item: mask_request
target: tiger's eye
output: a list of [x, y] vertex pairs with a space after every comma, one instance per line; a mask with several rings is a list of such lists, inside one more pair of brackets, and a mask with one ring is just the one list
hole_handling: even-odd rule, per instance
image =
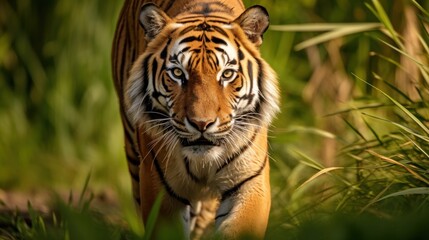
[[178, 78], [182, 77], [183, 73], [183, 72], [182, 70], [178, 68], [174, 68], [172, 71], [173, 75]]
[[222, 74], [222, 77], [226, 79], [228, 79], [232, 77], [234, 73], [233, 70], [229, 69], [225, 70]]

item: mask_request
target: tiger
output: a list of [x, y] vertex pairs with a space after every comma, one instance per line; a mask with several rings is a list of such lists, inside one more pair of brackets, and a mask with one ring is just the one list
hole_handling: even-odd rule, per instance
[[244, 235], [263, 239], [267, 227], [271, 203], [268, 145], [268, 129], [279, 110], [279, 91], [277, 74], [260, 55], [260, 47], [263, 41], [263, 35], [269, 26], [269, 14], [263, 6], [256, 5], [246, 9], [241, 0], [153, 0], [125, 0], [118, 20], [112, 46], [112, 66], [114, 83], [119, 102], [120, 114], [124, 131], [125, 150], [129, 172], [131, 177], [133, 198], [144, 224], [148, 221], [149, 214], [159, 195], [163, 193], [158, 214], [157, 225], [173, 220], [182, 222], [185, 237], [189, 239], [199, 239], [209, 234], [216, 234], [226, 239], [236, 239]]

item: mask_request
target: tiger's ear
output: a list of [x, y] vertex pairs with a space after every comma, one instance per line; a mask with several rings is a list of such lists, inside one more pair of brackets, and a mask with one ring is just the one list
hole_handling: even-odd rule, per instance
[[149, 41], [156, 37], [167, 24], [171, 20], [166, 13], [153, 3], [149, 3], [142, 6], [139, 18], [140, 23], [144, 30], [146, 38]]
[[263, 34], [267, 29], [269, 25], [269, 16], [267, 10], [263, 7], [259, 5], [256, 5], [246, 9], [234, 22], [240, 25], [244, 31], [250, 41], [253, 42], [258, 48], [262, 44]]

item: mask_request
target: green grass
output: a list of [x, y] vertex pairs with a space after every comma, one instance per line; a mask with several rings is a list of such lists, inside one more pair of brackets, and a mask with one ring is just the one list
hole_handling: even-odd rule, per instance
[[[271, 158], [272, 208], [267, 238], [314, 239], [413, 239], [426, 236], [425, 228], [429, 213], [429, 66], [428, 1], [348, 1], [342, 0], [332, 1], [310, 0], [300, 1], [260, 0], [246, 1], [246, 5], [262, 4], [270, 11], [272, 29], [265, 34], [262, 54], [278, 73], [282, 92], [282, 112], [275, 121], [270, 136]], [[31, 210], [28, 214], [15, 211], [0, 214], [0, 239], [134, 239], [149, 238], [151, 226], [143, 229], [135, 213], [132, 202], [123, 149], [122, 132], [110, 71], [110, 45], [121, 2], [87, 1], [46, 1], [43, 7], [28, 0], [0, 1], [0, 189], [25, 191], [45, 189], [55, 192], [83, 188], [75, 205], [60, 197], [52, 213], [44, 214]], [[117, 212], [97, 208], [96, 194], [104, 189], [112, 189], [118, 196], [119, 208]], [[165, 239], [174, 235], [175, 225], [163, 231]]]

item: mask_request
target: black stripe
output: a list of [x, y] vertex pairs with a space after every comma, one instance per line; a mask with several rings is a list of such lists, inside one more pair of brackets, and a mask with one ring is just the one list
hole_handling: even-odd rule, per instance
[[[140, 165], [140, 161], [138, 157], [138, 154], [136, 159], [128, 154], [126, 154], [126, 156], [128, 163], [129, 163], [134, 166], [138, 167]], [[132, 146], [133, 151], [134, 149]], [[133, 144], [131, 145], [133, 146]]]
[[194, 41], [198, 41], [202, 40], [198, 37], [192, 36], [185, 38], [178, 43], [181, 44], [190, 42]]
[[[134, 145], [134, 139], [131, 134], [135, 134], [134, 133], [134, 129], [132, 127], [127, 124], [127, 119], [125, 115], [124, 114], [122, 119], [124, 124], [128, 126], [126, 126], [125, 125], [124, 130], [126, 141], [130, 146], [131, 150], [134, 155], [135, 156], [139, 156], [139, 154]], [[128, 128], [132, 128], [132, 132], [133, 133], [130, 133], [131, 130], [128, 130]], [[124, 119], [125, 117], [125, 121]]]
[[[143, 85], [141, 91], [144, 95], [147, 90], [149, 81], [148, 70], [148, 64], [149, 60], [152, 56], [151, 54], [144, 59], [142, 63], [143, 73]], [[145, 99], [147, 99], [146, 97]]]
[[140, 182], [140, 178], [138, 172], [137, 174], [133, 172], [132, 171], [129, 167], [129, 173], [132, 179], [137, 182]]
[[[126, 141], [126, 146], [129, 146], [129, 148], [131, 151], [131, 153], [130, 154], [127, 147], [126, 150], [126, 156], [127, 162], [136, 167], [137, 167], [140, 165], [140, 161], [139, 157], [140, 155], [138, 147], [137, 150], [135, 144], [135, 139], [133, 138], [134, 132], [134, 128], [132, 134], [131, 136], [131, 134], [125, 126], [124, 128], [125, 135]], [[137, 142], [137, 146], [139, 146], [138, 140]], [[124, 118], [126, 117], [125, 115]], [[127, 126], [130, 127], [132, 126]]]
[[171, 0], [167, 3], [169, 4], [164, 8], [165, 10], [163, 11], [168, 12], [173, 5], [174, 1], [175, 0]]
[[[238, 52], [238, 56], [239, 60], [240, 61], [244, 59], [244, 55], [241, 49], [239, 48]], [[241, 68], [241, 65], [240, 66]]]
[[221, 24], [225, 24], [226, 25], [231, 23], [226, 21], [221, 20], [217, 20], [207, 19], [206, 22], [211, 23]]
[[212, 28], [219, 33], [225, 37], [228, 38], [228, 34], [220, 27], [212, 25]]
[[187, 27], [180, 32], [179, 35], [183, 35], [191, 31], [196, 27], [194, 26], [191, 26]]
[[141, 201], [140, 197], [134, 197], [134, 199], [138, 205], [141, 205]]
[[199, 183], [202, 181], [195, 175], [194, 175], [190, 169], [190, 165], [189, 160], [186, 156], [184, 159], [186, 171], [189, 176], [194, 182]]
[[187, 199], [178, 195], [179, 194], [175, 193], [171, 186], [168, 184], [167, 180], [166, 180], [160, 165], [153, 152], [154, 151], [150, 151], [151, 154], [153, 159], [154, 164], [161, 181], [165, 188], [168, 194], [173, 198], [181, 202], [186, 205], [190, 205], [190, 201]]
[[[183, 53], [188, 51], [191, 47], [186, 47], [182, 49], [181, 50], [179, 54]], [[195, 50], [194, 49], [194, 51], [195, 51]]]
[[[124, 79], [122, 78], [125, 78], [126, 70], [125, 66], [127, 61], [126, 56], [126, 55], [122, 54], [122, 56], [117, 56], [120, 58], [119, 65], [118, 73], [115, 76], [116, 79], [115, 80], [119, 82], [119, 85], [120, 89], [117, 89], [120, 99], [121, 101], [123, 98], [123, 93], [122, 89], [124, 89], [123, 82]], [[125, 43], [122, 49], [117, 51], [122, 51], [126, 54], [126, 50], [123, 50], [127, 48], [127, 43], [125, 40]]]
[[253, 94], [247, 94], [243, 95], [240, 99], [241, 100], [243, 99], [248, 101], [250, 103], [252, 102], [255, 95]]
[[169, 109], [173, 109], [174, 108], [174, 104], [175, 102], [170, 99], [167, 103], [167, 106]]
[[126, 83], [127, 79], [129, 76], [129, 71], [131, 68], [134, 60], [130, 59], [130, 55], [132, 51], [133, 46], [131, 40], [131, 39], [128, 35], [125, 39], [124, 54], [123, 53], [124, 59], [124, 63], [121, 76], [123, 76], [121, 84], [123, 87], [124, 90], [124, 83]]
[[252, 144], [256, 137], [259, 129], [256, 129], [253, 135], [249, 141], [244, 145], [236, 152], [221, 165], [216, 171], [216, 173], [220, 172], [221, 170], [234, 161], [238, 157], [248, 149], [251, 144]]
[[152, 69], [151, 67], [152, 75], [152, 80], [154, 88], [155, 89], [156, 89], [156, 85], [155, 83], [157, 80], [157, 74], [158, 66], [158, 62], [155, 57], [152, 62]]
[[[201, 22], [201, 19], [195, 19], [193, 20], [183, 20], [177, 21], [177, 23], [184, 24], [194, 23], [197, 22]], [[190, 18], [193, 19], [193, 18], [194, 17]]]
[[[220, 59], [218, 59], [216, 54], [212, 55], [212, 58], [214, 58], [215, 62], [214, 70], [215, 69], [217, 68], [215, 67], [220, 65], [219, 60]], [[220, 52], [222, 52], [226, 55], [227, 55], [223, 50], [223, 49], [216, 47], [214, 48], [219, 51], [219, 50], [217, 49], [221, 49]]]
[[249, 95], [250, 94], [252, 94], [253, 88], [254, 79], [253, 78], [253, 64], [249, 59], [248, 61], [247, 70], [249, 75], [250, 83]]
[[169, 38], [165, 46], [160, 55], [160, 58], [164, 60], [166, 59], [168, 48], [171, 41], [171, 38]]
[[[132, 131], [127, 129], [132, 128], [132, 125], [129, 125], [128, 119], [125, 114], [122, 114], [122, 121], [125, 126], [124, 127], [124, 131], [125, 137], [128, 142], [133, 142], [133, 137], [131, 136], [135, 133]], [[133, 128], [132, 130], [134, 130]]]
[[257, 78], [258, 83], [258, 87], [260, 91], [262, 90], [263, 74], [262, 64], [260, 60], [259, 59], [255, 59], [257, 62], [258, 70], [257, 68], [258, 72], [258, 80]]
[[194, 66], [198, 66], [200, 64], [201, 60], [199, 57], [195, 62]]
[[263, 164], [254, 175], [252, 175], [240, 182], [231, 188], [225, 191], [222, 195], [221, 201], [223, 201], [228, 198], [232, 196], [239, 191], [240, 188], [247, 182], [253, 179], [261, 174], [261, 173], [264, 169], [267, 163], [268, 159], [268, 155], [267, 155], [264, 160]]
[[224, 51], [225, 50], [219, 47], [215, 47], [215, 51], [216, 50], [227, 55], [228, 54]]
[[[218, 62], [219, 62], [216, 56], [217, 55], [212, 54], [214, 55], [209, 55], [207, 64], [209, 65], [211, 69], [215, 70], [217, 68], [215, 67], [219, 65]], [[208, 52], [207, 50], [206, 52]]]
[[217, 215], [215, 218], [216, 221], [218, 218], [224, 217], [228, 215], [230, 215], [228, 214], [232, 211], [231, 210], [227, 212], [220, 215]]
[[[127, 61], [127, 57], [126, 55], [128, 46], [127, 35], [125, 31], [124, 33], [125, 26], [124, 21], [119, 21], [118, 24], [115, 34], [115, 44], [113, 61], [115, 65], [113, 69], [116, 72], [115, 75], [116, 86], [120, 86], [115, 88], [118, 88], [116, 89], [119, 95], [120, 100], [122, 100], [123, 96], [123, 91], [122, 93], [123, 85], [123, 81], [125, 77], [124, 75], [126, 70], [125, 67], [124, 67]], [[122, 35], [126, 35], [123, 38]], [[118, 69], [118, 65], [119, 63], [119, 67]], [[121, 55], [119, 54], [122, 53]]]
[[194, 55], [190, 58], [189, 63], [190, 68], [191, 66], [191, 70], [192, 68], [196, 68], [197, 64], [195, 63], [198, 63], [198, 56], [194, 56]]

